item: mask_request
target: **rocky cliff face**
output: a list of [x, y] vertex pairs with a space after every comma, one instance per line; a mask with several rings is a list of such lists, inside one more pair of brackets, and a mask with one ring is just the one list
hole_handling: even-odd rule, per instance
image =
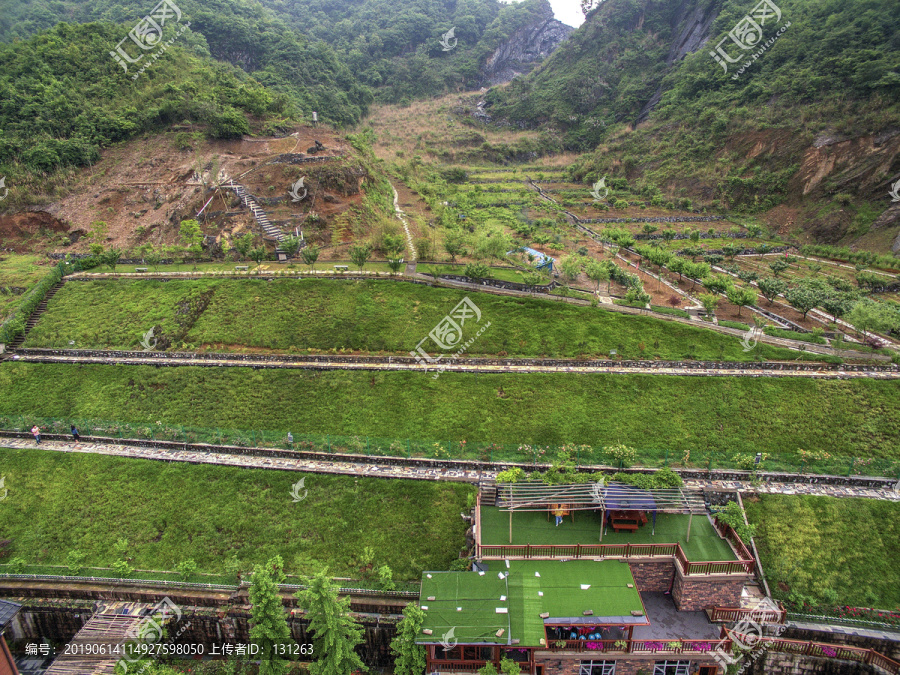
[[549, 2], [545, 2], [538, 20], [519, 30], [499, 46], [487, 60], [482, 70], [482, 85], [491, 86], [507, 82], [517, 75], [528, 73], [541, 61], [552, 53], [575, 29], [555, 19]]

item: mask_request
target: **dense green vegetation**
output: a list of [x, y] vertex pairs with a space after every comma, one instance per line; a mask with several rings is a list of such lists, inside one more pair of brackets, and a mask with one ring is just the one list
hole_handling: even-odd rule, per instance
[[817, 607], [833, 608], [840, 605], [887, 609], [900, 609], [900, 570], [896, 563], [900, 554], [900, 504], [880, 500], [778, 495], [760, 495], [757, 500], [744, 500], [748, 518], [756, 527], [756, 540], [768, 581], [773, 594], [794, 609], [814, 612]]
[[[0, 414], [172, 424], [303, 433], [356, 435], [392, 438], [542, 444], [582, 443], [597, 447], [621, 442], [641, 450], [663, 449], [671, 452], [670, 462], [703, 462], [763, 451], [776, 457], [810, 449], [842, 457], [898, 459], [895, 439], [900, 435], [900, 400], [896, 381], [677, 377], [670, 376], [543, 374], [459, 374], [446, 371], [436, 380], [427, 372], [364, 372], [96, 365], [31, 364], [7, 361], [0, 365]], [[522, 451], [523, 462], [534, 460], [529, 447]], [[895, 476], [899, 467], [882, 469]]]
[[[152, 327], [163, 348], [231, 350], [260, 349], [286, 352], [342, 350], [408, 354], [468, 294], [463, 290], [435, 288], [391, 281], [283, 280], [210, 280], [172, 281], [119, 279], [68, 283], [53, 297], [46, 313], [28, 336], [27, 347], [67, 347], [72, 339], [78, 348], [139, 349], [142, 336]], [[760, 358], [793, 360], [797, 354], [785, 349], [762, 345], [750, 355], [737, 339], [699, 328], [610, 312], [596, 308], [571, 306], [546, 300], [468, 293], [482, 312], [481, 326], [490, 320], [491, 325], [468, 350], [469, 355], [496, 355], [564, 357], [586, 356], [605, 357], [614, 348], [622, 358], [701, 359], [743, 361]], [[428, 340], [425, 348], [434, 352], [438, 348]], [[466, 337], [478, 330], [466, 326]]]
[[[730, 123], [726, 111], [736, 106], [754, 106], [778, 97], [783, 105], [827, 100], [832, 93], [862, 99], [878, 96], [882, 106], [898, 103], [897, 49], [888, 0], [872, 0], [852, 6], [833, 0], [815, 3], [787, 0], [777, 3], [783, 13], [782, 24], [792, 22], [790, 27], [765, 56], [754, 62], [752, 77], [731, 78], [739, 66], [732, 66], [726, 75], [704, 48], [668, 66], [665, 60], [679, 28], [681, 5], [657, 1], [641, 4], [625, 0], [608, 0], [595, 9], [581, 31], [561, 47], [538, 73], [489, 94], [495, 112], [516, 119], [552, 124], [569, 132], [572, 145], [591, 148], [616, 121], [634, 119], [659, 85], [666, 91], [653, 117], [702, 123], [706, 132], [697, 143], [713, 143], [709, 133], [721, 134]], [[711, 30], [711, 48], [747, 13], [747, 4], [739, 0], [715, 0], [721, 10]], [[589, 45], [601, 44], [608, 58], [600, 59]], [[822, 42], [821, 32], [827, 23], [829, 32], [838, 39]], [[732, 122], [739, 124], [755, 119], [746, 111]], [[766, 27], [766, 38], [771, 37], [773, 18]]]
[[[444, 93], [461, 85], [474, 86], [480, 83], [479, 68], [490, 53], [516, 30], [538, 19], [544, 0], [531, 0], [506, 6], [497, 0], [470, 0], [450, 4], [433, 0], [416, 0], [399, 6], [386, 0], [341, 3], [329, 0], [295, 3], [272, 0], [251, 4], [230, 0], [221, 0], [213, 6], [198, 0], [181, 0], [176, 3], [192, 30], [187, 44], [196, 51], [241, 68], [275, 91], [286, 93], [307, 114], [316, 109], [322, 119], [346, 124], [358, 121], [376, 89], [383, 99], [392, 101]], [[106, 0], [99, 2], [28, 0], [21, 2], [0, 1], [0, 40], [25, 39], [60, 22], [81, 23], [102, 20], [121, 24], [120, 35], [98, 53], [112, 64], [108, 52], [152, 6], [133, 0]], [[445, 53], [439, 40], [453, 27], [458, 46]]]
[[236, 68], [216, 63], [199, 55], [193, 47], [202, 43], [202, 38], [193, 39], [189, 32], [179, 37], [149, 70], [133, 81], [108, 54], [127, 31], [126, 27], [97, 23], [76, 26], [64, 24], [21, 43], [0, 46], [0, 103], [0, 173], [5, 172], [14, 200], [27, 172], [49, 174], [61, 168], [87, 165], [97, 161], [101, 147], [186, 120], [203, 123], [212, 137], [229, 138], [250, 132], [246, 114], [279, 120], [293, 113], [291, 98], [274, 94]]
[[[185, 560], [195, 560], [199, 572], [247, 571], [278, 554], [283, 557], [288, 574], [312, 574], [327, 565], [332, 574], [360, 579], [367, 564], [388, 565], [397, 579], [417, 579], [423, 569], [446, 569], [464, 544], [464, 529], [457, 513], [465, 509], [471, 487], [463, 484], [373, 479], [279, 471], [135, 460], [96, 455], [0, 449], [0, 472], [11, 497], [0, 502], [4, 539], [12, 539], [9, 558], [23, 558], [27, 564], [65, 565], [70, 551], [81, 551], [84, 567], [110, 567], [122, 556], [134, 569], [171, 570]], [[302, 478], [305, 484], [296, 492], [307, 497], [295, 503], [291, 487]], [[129, 542], [124, 556], [116, 548], [118, 539]], [[375, 555], [366, 563], [365, 547], [370, 547]]]

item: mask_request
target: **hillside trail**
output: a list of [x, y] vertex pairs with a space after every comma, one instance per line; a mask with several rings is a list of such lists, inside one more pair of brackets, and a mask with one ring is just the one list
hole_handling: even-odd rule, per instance
[[[321, 474], [338, 474], [381, 478], [478, 483], [493, 483], [503, 465], [496, 464], [487, 469], [482, 462], [452, 461], [443, 466], [443, 460], [388, 458], [380, 461], [377, 457], [358, 458], [336, 455], [332, 458], [317, 458], [277, 456], [266, 448], [252, 448], [260, 454], [237, 454], [251, 450], [225, 447], [218, 449], [203, 445], [185, 444], [174, 447], [154, 447], [122, 440], [118, 443], [83, 440], [78, 442], [45, 438], [39, 445], [32, 439], [5, 436], [2, 440], [2, 447], [47, 452], [95, 454], [127, 458], [196, 464], [206, 464]], [[897, 485], [883, 480], [870, 485], [854, 484], [854, 479], [866, 479], [862, 475], [846, 479], [846, 484], [834, 484], [814, 474], [807, 474], [788, 480], [787, 475], [755, 485], [751, 480], [734, 480], [732, 476], [724, 479], [715, 470], [705, 478], [685, 477], [685, 488], [753, 494], [775, 494], [821, 496], [848, 498], [864, 498], [885, 501], [900, 502], [900, 490]]]
[[403, 225], [410, 254], [406, 274], [416, 274], [416, 265], [421, 256], [414, 243], [416, 237], [425, 237], [424, 224], [430, 222], [430, 208], [422, 197], [402, 181], [394, 177], [390, 181], [394, 196], [393, 204], [396, 215]]

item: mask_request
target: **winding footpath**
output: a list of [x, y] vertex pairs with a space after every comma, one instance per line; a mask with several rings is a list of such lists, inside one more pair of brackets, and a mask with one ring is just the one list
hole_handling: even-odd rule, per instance
[[405, 212], [401, 208], [399, 204], [399, 196], [395, 187], [391, 185], [393, 193], [393, 204], [396, 216], [401, 221], [406, 235], [408, 248], [410, 253], [410, 264], [414, 266], [417, 259], [417, 253], [412, 238]]
[[[78, 443], [67, 441], [45, 440], [38, 444], [31, 439], [2, 437], [0, 447], [70, 453], [100, 454], [127, 458], [303, 472], [317, 474], [333, 474], [366, 477], [459, 482], [477, 484], [496, 480], [497, 471], [433, 467], [421, 462], [394, 459], [392, 463], [380, 462], [374, 458], [370, 461], [358, 462], [343, 460], [317, 460], [230, 454], [223, 452], [204, 451], [195, 446], [182, 446], [187, 449], [172, 449], [82, 441]], [[765, 482], [755, 486], [748, 481], [685, 478], [685, 487], [715, 491], [731, 492], [866, 498], [900, 502], [900, 489], [895, 485], [879, 488], [819, 483], [816, 475], [809, 475], [807, 483]], [[306, 482], [307, 489], [315, 490], [315, 480]], [[258, 449], [264, 454], [267, 449]], [[503, 469], [499, 463], [497, 469]]]

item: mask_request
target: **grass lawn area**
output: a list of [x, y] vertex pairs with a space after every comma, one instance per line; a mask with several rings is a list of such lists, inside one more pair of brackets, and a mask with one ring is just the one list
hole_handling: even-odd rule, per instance
[[868, 499], [773, 495], [760, 495], [758, 499], [744, 499], [749, 521], [757, 527], [756, 541], [771, 590], [776, 597], [786, 600], [807, 601], [811, 604], [844, 605], [900, 610], [900, 503]]
[[[6, 318], [11, 311], [17, 306], [27, 291], [36, 283], [49, 272], [52, 266], [48, 260], [42, 255], [28, 255], [6, 254], [0, 260], [0, 321]], [[17, 289], [25, 289], [21, 294]]]
[[[671, 463], [705, 464], [710, 451], [716, 463], [738, 453], [772, 452], [765, 466], [775, 468], [780, 455], [803, 449], [829, 452], [837, 457], [898, 459], [896, 438], [900, 437], [900, 385], [897, 381], [682, 377], [653, 375], [551, 374], [471, 374], [446, 372], [436, 381], [426, 372], [375, 372], [101, 365], [38, 364], [7, 361], [0, 364], [0, 414], [115, 421], [146, 424], [162, 423], [231, 429], [289, 431], [295, 434], [337, 434], [420, 440], [547, 444], [579, 443], [599, 447], [621, 442], [661, 457], [668, 449]], [[533, 461], [530, 451], [517, 454], [520, 461]], [[839, 460], [845, 471], [849, 461]]]
[[[798, 354], [785, 349], [761, 345], [751, 353], [745, 352], [739, 339], [698, 328], [648, 317], [623, 315], [598, 308], [573, 306], [542, 299], [506, 297], [461, 290], [436, 288], [400, 282], [305, 279], [250, 280], [212, 279], [162, 281], [157, 279], [70, 281], [49, 302], [48, 310], [28, 336], [25, 346], [65, 348], [101, 348], [140, 349], [140, 338], [154, 326], [156, 339], [166, 338], [179, 349], [211, 349], [217, 351], [333, 352], [337, 350], [407, 354], [467, 295], [482, 311], [482, 323], [491, 322], [491, 327], [470, 346], [469, 355], [502, 355], [539, 357], [605, 357], [614, 348], [621, 358], [699, 359], [745, 361], [757, 358], [795, 360]], [[428, 340], [424, 346], [434, 353], [438, 346]], [[465, 326], [464, 338], [477, 332]]]
[[[737, 560], [727, 542], [720, 537], [706, 517], [695, 516], [691, 525], [690, 541], [686, 541], [689, 516], [682, 514], [657, 513], [655, 534], [650, 534], [653, 530], [652, 515], [648, 514], [651, 522], [632, 533], [626, 532], [615, 533], [609, 526], [600, 543], [600, 512], [580, 511], [575, 513], [575, 523], [570, 516], [566, 516], [563, 523], [557, 527], [553, 516], [548, 522], [546, 513], [522, 512], [513, 514], [513, 544], [521, 545], [529, 544], [561, 545], [602, 543], [607, 544], [666, 544], [679, 543], [690, 561], [698, 562]], [[482, 544], [509, 544], [509, 514], [496, 507], [482, 507]]]
[[[464, 525], [459, 516], [473, 487], [461, 484], [362, 478], [129, 459], [97, 455], [0, 448], [0, 472], [10, 493], [0, 504], [1, 537], [13, 540], [9, 557], [23, 557], [28, 564], [64, 564], [67, 552], [76, 549], [86, 553], [85, 566], [109, 566], [118, 558], [113, 546], [120, 537], [128, 538], [130, 565], [140, 569], [169, 570], [182, 560], [195, 559], [201, 572], [223, 572], [229, 559], [235, 555], [245, 571], [279, 553], [289, 574], [311, 573], [326, 565], [332, 575], [358, 578], [364, 546], [375, 549], [375, 565], [389, 564], [397, 579], [418, 579], [422, 569], [446, 569], [465, 544]], [[293, 502], [291, 486], [305, 476], [306, 500]]]

